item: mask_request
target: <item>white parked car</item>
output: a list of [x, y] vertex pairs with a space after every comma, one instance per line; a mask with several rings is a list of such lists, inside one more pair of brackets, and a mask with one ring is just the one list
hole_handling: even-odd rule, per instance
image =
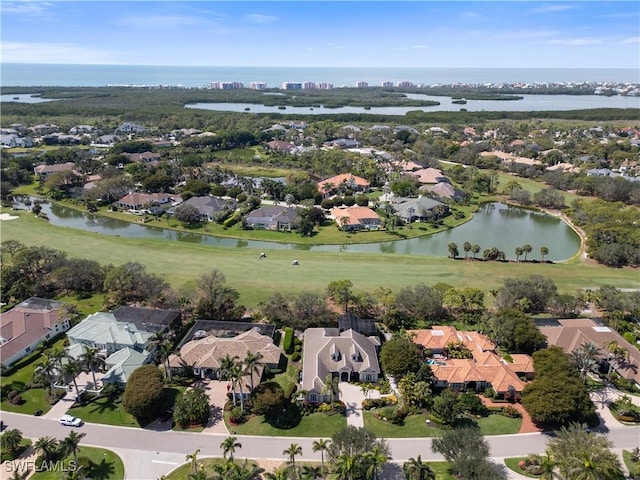
[[60, 424], [65, 426], [69, 426], [80, 427], [83, 423], [81, 419], [70, 415], [63, 415], [59, 420]]

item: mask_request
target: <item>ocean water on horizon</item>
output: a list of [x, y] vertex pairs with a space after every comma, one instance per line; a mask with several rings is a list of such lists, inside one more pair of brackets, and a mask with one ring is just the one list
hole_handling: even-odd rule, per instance
[[336, 87], [346, 86], [353, 87], [359, 82], [366, 82], [371, 86], [380, 86], [383, 81], [398, 82], [407, 81], [416, 84], [440, 84], [463, 83], [471, 84], [494, 83], [528, 83], [595, 82], [640, 83], [640, 73], [634, 69], [550, 69], [528, 68], [515, 69], [503, 68], [385, 68], [233, 67], [149, 66], [121, 65], [74, 65], [1, 63], [0, 82], [2, 87], [63, 86], [82, 86], [93, 87], [116, 85], [182, 86], [192, 88], [207, 87], [213, 82], [242, 82], [246, 87], [251, 82], [265, 82], [268, 87], [278, 87], [284, 82], [327, 82]]

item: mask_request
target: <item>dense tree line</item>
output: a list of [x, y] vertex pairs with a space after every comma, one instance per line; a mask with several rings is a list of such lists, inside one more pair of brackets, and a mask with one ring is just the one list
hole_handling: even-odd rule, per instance
[[587, 250], [590, 256], [605, 265], [618, 267], [628, 265], [635, 266], [640, 265], [640, 230], [637, 225], [640, 217], [636, 208], [632, 207], [626, 207], [621, 203], [613, 203], [602, 200], [595, 200], [591, 202], [577, 201], [572, 204], [571, 215], [576, 224], [585, 230], [587, 234]]

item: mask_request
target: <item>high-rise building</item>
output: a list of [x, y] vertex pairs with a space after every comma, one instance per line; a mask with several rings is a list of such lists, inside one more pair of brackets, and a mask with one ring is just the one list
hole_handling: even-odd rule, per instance
[[369, 86], [368, 82], [362, 81], [360, 81], [356, 83], [356, 88], [367, 88]]

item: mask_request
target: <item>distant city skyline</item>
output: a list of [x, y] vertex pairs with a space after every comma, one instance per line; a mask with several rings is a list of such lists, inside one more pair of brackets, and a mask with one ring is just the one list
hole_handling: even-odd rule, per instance
[[446, 1], [287, 1], [143, 1], [125, 2], [100, 1], [66, 2], [6, 1], [1, 2], [1, 62], [7, 63], [138, 65], [294, 67], [539, 68], [631, 68], [640, 70], [640, 3], [633, 1], [533, 1], [480, 1], [476, 2]]

